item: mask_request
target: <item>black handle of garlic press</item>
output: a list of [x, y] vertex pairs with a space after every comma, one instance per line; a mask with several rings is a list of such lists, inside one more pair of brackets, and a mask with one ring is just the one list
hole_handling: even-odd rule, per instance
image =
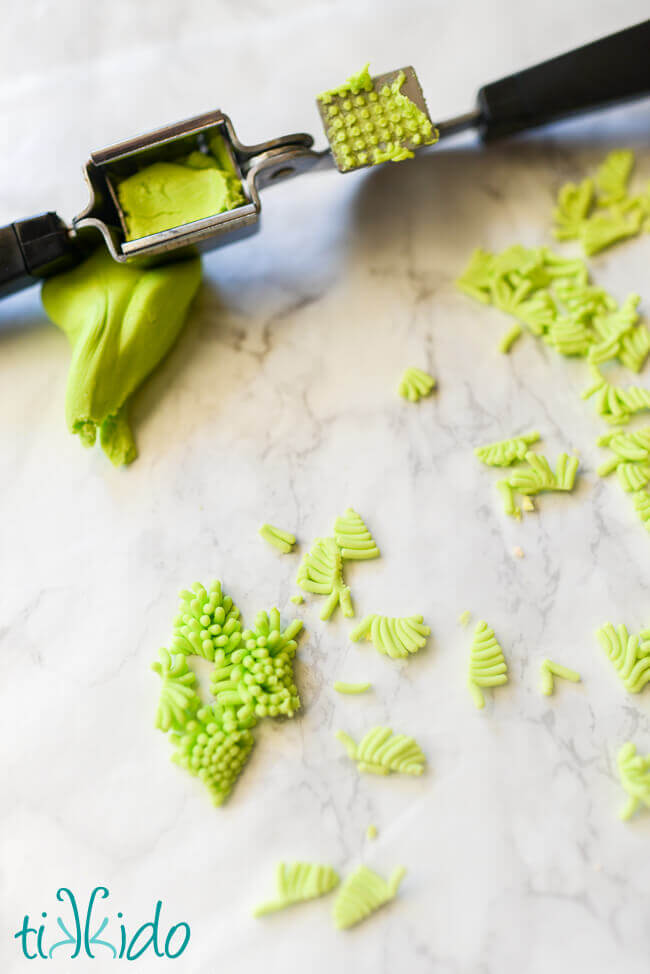
[[626, 100], [650, 94], [650, 19], [643, 22], [485, 86], [478, 93], [478, 106], [481, 116], [479, 127], [482, 138], [486, 141], [542, 125], [552, 121]]
[[0, 297], [9, 295], [32, 285], [44, 278], [60, 272], [76, 264], [81, 256], [65, 224], [55, 212], [47, 212], [0, 228]]

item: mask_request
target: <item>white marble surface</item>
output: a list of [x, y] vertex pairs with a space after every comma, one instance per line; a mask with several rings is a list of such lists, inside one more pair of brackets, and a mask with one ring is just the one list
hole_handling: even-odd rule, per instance
[[[133, 413], [141, 456], [131, 469], [115, 472], [99, 451], [86, 452], [64, 429], [63, 404], [69, 353], [64, 340], [45, 320], [34, 292], [0, 306], [0, 740], [0, 968], [8, 974], [26, 969], [11, 937], [26, 913], [55, 912], [54, 891], [66, 884], [81, 898], [103, 883], [133, 928], [163, 899], [165, 922], [190, 921], [192, 944], [175, 968], [184, 972], [394, 971], [478, 974], [647, 971], [650, 815], [621, 825], [614, 751], [628, 736], [650, 751], [648, 697], [627, 698], [593, 640], [593, 628], [608, 617], [638, 627], [649, 622], [648, 540], [615, 483], [596, 478], [598, 422], [579, 397], [584, 371], [526, 338], [507, 359], [495, 351], [507, 321], [456, 293], [452, 282], [474, 247], [546, 242], [556, 186], [595, 163], [610, 145], [637, 145], [641, 173], [650, 178], [648, 103], [484, 152], [467, 143], [445, 146], [411, 163], [360, 175], [315, 174], [266, 192], [263, 234], [205, 260], [205, 281], [187, 329], [175, 351], [135, 398]], [[70, 218], [85, 202], [79, 167], [90, 149], [219, 104], [251, 142], [301, 128], [321, 134], [312, 95], [370, 58], [378, 71], [413, 62], [437, 119], [467, 109], [479, 84], [647, 15], [646, 3], [554, 2], [538, 12], [509, 0], [492, 3], [246, 3], [79, 4], [70, 0], [20, 6], [2, 15], [0, 215], [3, 222], [52, 206]], [[273, 604], [306, 620], [298, 673], [305, 713], [293, 722], [261, 725], [255, 754], [229, 805], [215, 811], [198, 783], [170, 764], [168, 743], [152, 726], [158, 683], [147, 667], [167, 637], [180, 587], [219, 575], [246, 615]], [[435, 632], [430, 649], [401, 666], [347, 641], [347, 622], [320, 623], [318, 599], [296, 610], [289, 601], [298, 559], [268, 550], [255, 533], [262, 518], [294, 529], [305, 546], [349, 503], [366, 515], [385, 556], [348, 572], [358, 611], [423, 612]], [[347, 935], [333, 931], [326, 901], [255, 922], [249, 908], [269, 892], [279, 858], [321, 859], [346, 870], [362, 860], [386, 873], [399, 862], [409, 869], [397, 904]], [[541, 429], [548, 454], [577, 449], [584, 461], [576, 495], [543, 498], [539, 513], [518, 524], [502, 516], [490, 472], [472, 458], [473, 445], [531, 425]], [[417, 736], [431, 763], [422, 780], [359, 778], [332, 735], [339, 725], [354, 733], [384, 720]], [[465, 607], [494, 625], [510, 660], [512, 681], [478, 713], [463, 684], [469, 635], [455, 621]], [[648, 313], [650, 236], [592, 260], [594, 278], [620, 296], [638, 290]], [[429, 368], [440, 382], [436, 398], [412, 408], [393, 394], [398, 373], [409, 362]], [[547, 700], [538, 694], [538, 660], [547, 654], [579, 669], [585, 680]], [[362, 699], [338, 697], [331, 688], [334, 679], [370, 679], [375, 691]], [[45, 970], [114, 971], [116, 963], [102, 955], [94, 962], [53, 960]], [[146, 955], [138, 970], [157, 971], [162, 962]], [[376, 843], [363, 839], [369, 821], [380, 828]]]

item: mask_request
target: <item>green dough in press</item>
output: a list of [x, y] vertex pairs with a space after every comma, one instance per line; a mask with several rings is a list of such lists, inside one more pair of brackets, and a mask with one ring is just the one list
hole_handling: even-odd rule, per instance
[[[119, 202], [125, 221], [128, 240], [136, 239], [231, 210], [245, 202], [240, 182], [231, 168], [220, 168], [216, 158], [195, 151], [188, 156], [174, 161], [153, 163], [119, 182], [117, 189]], [[227, 161], [220, 157], [219, 162], [224, 166]]]
[[374, 165], [387, 161], [397, 162], [413, 157], [413, 149], [423, 145], [431, 145], [438, 140], [438, 132], [424, 113], [401, 90], [406, 78], [403, 71], [397, 72], [391, 84], [384, 84], [377, 89], [366, 65], [362, 70], [338, 87], [322, 93], [317, 99], [322, 103], [327, 135], [338, 167], [343, 171], [366, 165]]
[[72, 347], [72, 359], [66, 391], [66, 416], [68, 427], [87, 446], [94, 445], [98, 430], [102, 448], [115, 465], [131, 463], [137, 455], [127, 416], [129, 397], [167, 354], [178, 337], [201, 279], [201, 264], [196, 258], [149, 269], [133, 267], [114, 261], [103, 246], [72, 270], [47, 280], [42, 287], [42, 301], [48, 316], [66, 335]]

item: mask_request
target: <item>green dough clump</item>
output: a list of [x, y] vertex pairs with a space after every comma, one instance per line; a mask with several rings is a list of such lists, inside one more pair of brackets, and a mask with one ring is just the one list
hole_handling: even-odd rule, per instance
[[157, 162], [122, 180], [118, 186], [118, 197], [125, 220], [128, 240], [140, 238], [230, 210], [240, 205], [244, 200], [239, 182], [228, 172], [218, 168], [215, 160], [196, 151], [186, 159], [173, 162]]
[[260, 916], [283, 909], [291, 905], [320, 897], [329, 893], [339, 884], [339, 876], [332, 867], [316, 863], [296, 862], [289, 865], [281, 862], [276, 869], [277, 898], [261, 905], [254, 910], [254, 916]]
[[621, 783], [628, 796], [628, 800], [619, 813], [620, 818], [625, 821], [631, 817], [642, 804], [650, 809], [650, 755], [643, 756], [636, 753], [636, 746], [631, 742], [626, 742], [620, 749], [617, 756], [617, 762]]
[[468, 679], [468, 686], [477, 710], [486, 706], [482, 690], [488, 687], [494, 687], [508, 683], [508, 667], [502, 649], [495, 636], [494, 632], [485, 621], [479, 621], [476, 628], [470, 652]]
[[149, 269], [136, 268], [115, 262], [102, 247], [76, 268], [46, 281], [42, 290], [42, 301], [48, 316], [68, 336], [73, 352], [66, 394], [66, 416], [69, 429], [87, 446], [94, 444], [99, 429], [101, 447], [115, 465], [131, 463], [137, 455], [127, 417], [127, 400], [173, 346], [185, 322], [189, 306], [200, 284], [201, 268], [198, 258]]
[[336, 736], [343, 744], [350, 758], [357, 763], [360, 772], [387, 775], [392, 772], [419, 776], [423, 773], [426, 763], [426, 758], [416, 741], [411, 737], [401, 734], [393, 734], [391, 727], [377, 726], [367, 732], [358, 745], [345, 731], [337, 731]]
[[339, 929], [346, 929], [363, 920], [382, 906], [393, 900], [407, 871], [402, 867], [397, 867], [387, 881], [364, 865], [357, 868], [343, 883], [334, 903], [333, 910], [334, 925]]

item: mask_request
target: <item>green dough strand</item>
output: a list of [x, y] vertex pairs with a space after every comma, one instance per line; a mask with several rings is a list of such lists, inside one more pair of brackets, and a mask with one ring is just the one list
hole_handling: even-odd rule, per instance
[[515, 245], [497, 254], [481, 250], [475, 251], [467, 267], [456, 283], [460, 290], [482, 303], [491, 304], [515, 318], [517, 322], [562, 355], [587, 358], [594, 365], [614, 359], [632, 371], [640, 371], [650, 351], [650, 332], [640, 321], [637, 309], [640, 299], [638, 294], [631, 294], [621, 305], [607, 292], [590, 284], [588, 269], [583, 260], [563, 257], [544, 247], [530, 249]]
[[650, 644], [643, 638], [644, 634], [638, 635], [630, 634], [624, 624], [620, 624], [615, 627], [612, 623], [608, 622], [596, 631], [596, 637], [616, 670], [626, 690], [630, 693], [640, 693], [650, 680]]
[[374, 614], [369, 614], [350, 632], [349, 639], [354, 642], [365, 638], [371, 641], [374, 647], [381, 653], [393, 659], [405, 659], [419, 651], [426, 643], [431, 631], [429, 626], [424, 625], [422, 615], [416, 615], [409, 617], [390, 617]]
[[351, 508], [347, 508], [343, 515], [336, 518], [334, 524], [334, 535], [336, 543], [340, 550], [341, 556], [344, 560], [370, 560], [380, 556], [380, 552], [371, 534], [360, 515]]
[[470, 652], [468, 679], [468, 684], [475, 706], [481, 710], [485, 705], [482, 689], [502, 685], [508, 683], [508, 668], [502, 649], [496, 639], [494, 632], [485, 621], [479, 621], [476, 627]]
[[627, 802], [618, 815], [625, 821], [631, 818], [641, 804], [650, 809], [650, 755], [644, 756], [636, 754], [636, 746], [631, 742], [626, 742], [620, 749], [617, 756], [617, 765], [622, 786], [629, 796]]
[[371, 683], [360, 683], [358, 684], [338, 681], [333, 684], [334, 690], [340, 694], [349, 695], [355, 695], [362, 694], [371, 689]]
[[296, 862], [291, 864], [281, 863], [277, 866], [276, 875], [277, 897], [273, 900], [265, 903], [256, 908], [253, 915], [257, 917], [283, 909], [288, 906], [320, 897], [329, 893], [338, 885], [340, 880], [338, 875], [332, 867], [315, 863]]
[[533, 430], [532, 432], [475, 448], [474, 453], [482, 463], [489, 466], [504, 467], [510, 466], [514, 463], [523, 461], [531, 445], [537, 442], [540, 438], [539, 432]]
[[359, 771], [374, 774], [387, 775], [392, 772], [419, 776], [423, 773], [426, 763], [426, 759], [418, 744], [413, 738], [400, 734], [393, 734], [392, 729], [384, 726], [376, 726], [368, 731], [358, 745], [349, 735], [342, 731], [336, 732], [336, 736], [343, 744], [350, 758], [357, 763]]
[[281, 529], [265, 523], [259, 528], [259, 533], [264, 540], [283, 553], [291, 553], [292, 549], [295, 544], [296, 540], [295, 536]]
[[42, 289], [43, 304], [49, 317], [67, 336], [73, 351], [66, 396], [66, 416], [69, 429], [88, 447], [95, 442], [98, 428], [101, 446], [115, 465], [130, 463], [137, 456], [126, 413], [128, 399], [170, 350], [184, 325], [190, 304], [200, 284], [201, 268], [199, 259], [170, 263], [154, 269], [136, 268], [115, 262], [102, 247], [76, 268], [46, 281]]
[[416, 402], [430, 394], [435, 387], [436, 383], [434, 378], [427, 373], [415, 367], [407, 367], [402, 376], [399, 382], [398, 391], [401, 396], [411, 402]]
[[628, 186], [635, 161], [633, 151], [623, 149], [611, 151], [597, 170], [595, 181], [589, 178], [585, 179], [579, 184], [568, 183], [560, 188], [554, 213], [554, 236], [559, 240], [580, 240], [585, 253], [590, 256], [610, 246], [617, 241], [636, 235], [646, 227], [650, 209], [650, 197], [648, 193], [635, 196], [629, 194]]
[[335, 899], [333, 910], [334, 923], [338, 929], [346, 929], [362, 921], [395, 897], [406, 871], [403, 867], [396, 867], [388, 881], [362, 864], [345, 879]]
[[579, 673], [554, 662], [549, 659], [544, 659], [540, 665], [541, 677], [541, 693], [548, 696], [554, 694], [554, 677], [574, 682], [580, 682], [581, 678]]
[[339, 604], [344, 616], [351, 618], [354, 614], [349, 587], [343, 582], [341, 554], [334, 538], [316, 538], [311, 550], [305, 554], [301, 563], [295, 583], [306, 592], [329, 596], [320, 616], [323, 621], [328, 620]]

